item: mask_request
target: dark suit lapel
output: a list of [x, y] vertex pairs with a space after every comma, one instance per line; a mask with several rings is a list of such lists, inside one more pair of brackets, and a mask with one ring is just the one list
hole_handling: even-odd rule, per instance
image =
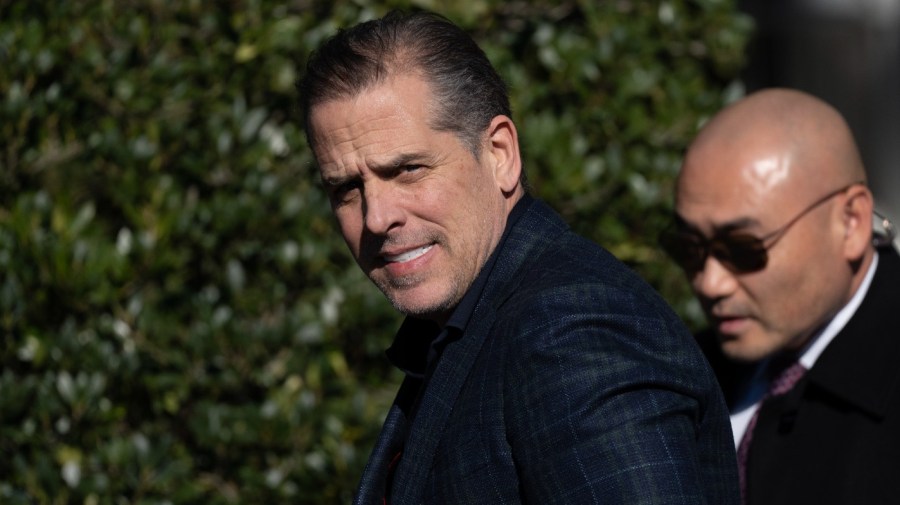
[[547, 246], [555, 235], [566, 229], [561, 219], [542, 203], [534, 200], [500, 245], [496, 262], [463, 336], [446, 347], [427, 386], [407, 440], [407, 447], [415, 447], [415, 452], [405, 452], [396, 471], [393, 489], [393, 498], [397, 504], [412, 504], [421, 503], [438, 445], [457, 398], [488, 335], [495, 319], [496, 309], [516, 287], [516, 273], [530, 257], [536, 257], [535, 249]]
[[900, 257], [890, 248], [880, 248], [877, 270], [864, 300], [852, 318], [823, 353], [809, 374], [810, 383], [822, 388], [839, 397], [870, 415], [880, 419], [884, 415], [893, 389], [900, 386], [900, 369], [896, 365], [896, 358], [900, 351], [900, 341], [897, 337], [897, 325], [890, 322], [900, 298]]

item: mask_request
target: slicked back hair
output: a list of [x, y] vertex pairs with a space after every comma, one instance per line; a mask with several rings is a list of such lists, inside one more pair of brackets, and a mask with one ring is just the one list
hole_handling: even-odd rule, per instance
[[298, 84], [301, 110], [306, 128], [307, 141], [312, 148], [315, 133], [311, 131], [310, 114], [312, 107], [333, 100], [351, 98], [395, 75], [419, 74], [428, 82], [432, 93], [428, 122], [435, 130], [453, 132], [475, 157], [479, 159], [483, 136], [492, 119], [498, 115], [511, 116], [507, 87], [482, 50], [468, 34], [443, 16], [425, 11], [407, 12], [393, 11], [380, 19], [368, 21], [340, 31], [326, 41], [309, 57], [305, 76]]

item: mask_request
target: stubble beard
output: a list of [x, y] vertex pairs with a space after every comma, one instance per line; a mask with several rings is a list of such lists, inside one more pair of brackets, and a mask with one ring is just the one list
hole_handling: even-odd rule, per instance
[[460, 292], [460, 279], [452, 275], [444, 282], [435, 287], [443, 292], [437, 294], [434, 300], [416, 300], [410, 299], [411, 294], [403, 292], [413, 289], [427, 280], [427, 274], [418, 274], [394, 278], [378, 278], [374, 276], [370, 277], [373, 282], [382, 292], [396, 310], [404, 315], [426, 319], [433, 318], [447, 313], [458, 304], [462, 296]]

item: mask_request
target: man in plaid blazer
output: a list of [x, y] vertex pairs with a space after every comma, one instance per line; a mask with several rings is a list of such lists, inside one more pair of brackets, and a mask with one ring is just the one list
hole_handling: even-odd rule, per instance
[[574, 234], [551, 208], [527, 195], [515, 124], [511, 118], [505, 85], [472, 39], [445, 18], [423, 12], [411, 14], [395, 13], [338, 33], [311, 56], [300, 90], [308, 137], [341, 232], [360, 267], [402, 313], [407, 316], [387, 356], [407, 374], [365, 470], [355, 504], [515, 504], [519, 503], [728, 504], [737, 502], [736, 470], [726, 409], [710, 369], [683, 325], [654, 291], [602, 248]]

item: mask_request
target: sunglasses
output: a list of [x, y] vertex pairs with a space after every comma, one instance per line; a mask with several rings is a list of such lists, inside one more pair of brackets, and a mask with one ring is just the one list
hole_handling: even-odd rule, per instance
[[712, 256], [732, 272], [738, 274], [760, 271], [766, 267], [768, 260], [768, 251], [783, 237], [793, 224], [817, 207], [861, 182], [855, 182], [827, 194], [814, 202], [781, 227], [761, 237], [739, 232], [721, 232], [708, 239], [696, 232], [686, 230], [684, 224], [678, 223], [663, 232], [659, 238], [660, 245], [666, 253], [688, 273], [695, 273], [702, 270], [708, 257]]

